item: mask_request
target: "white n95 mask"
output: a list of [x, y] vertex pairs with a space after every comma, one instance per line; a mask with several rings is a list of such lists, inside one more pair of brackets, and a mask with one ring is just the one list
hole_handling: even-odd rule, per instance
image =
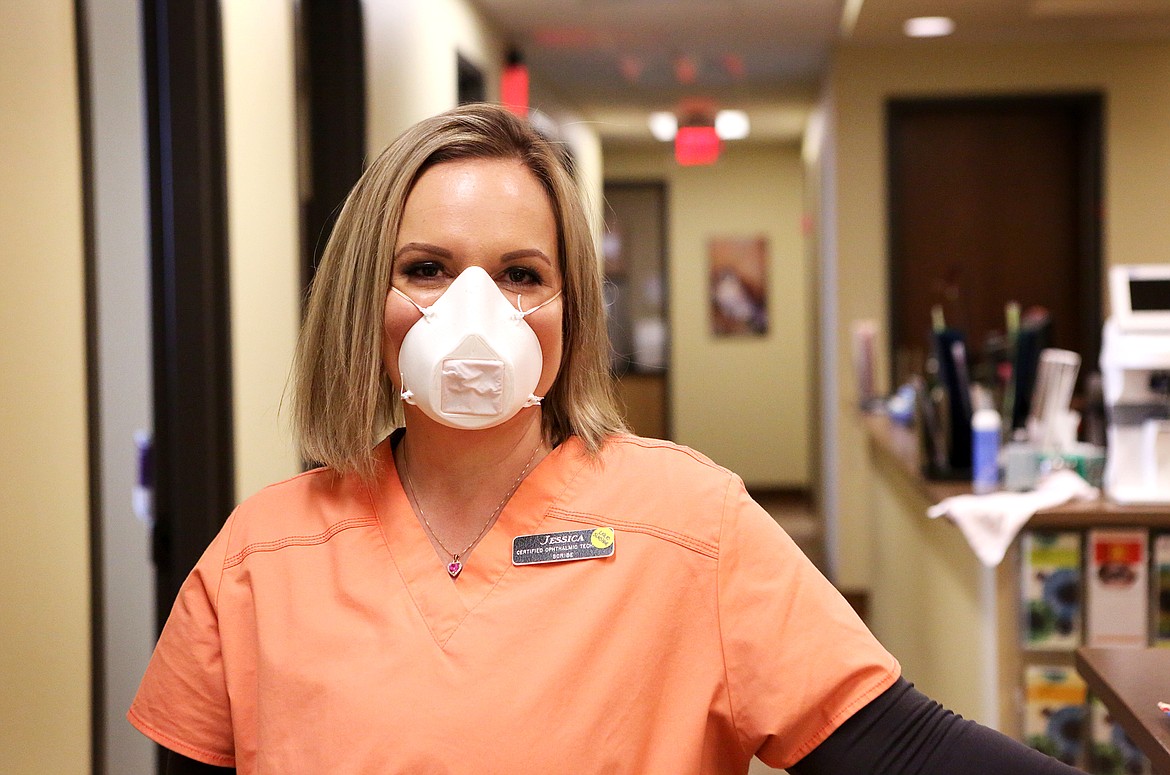
[[538, 338], [524, 318], [557, 298], [561, 293], [524, 312], [513, 307], [483, 268], [475, 266], [463, 270], [432, 306], [423, 308], [397, 288], [390, 289], [409, 301], [424, 315], [409, 329], [401, 345], [398, 362], [401, 379], [401, 398], [441, 424], [460, 429], [481, 429], [496, 426], [514, 417], [521, 409], [539, 404], [542, 399], [534, 394], [542, 372], [543, 355]]

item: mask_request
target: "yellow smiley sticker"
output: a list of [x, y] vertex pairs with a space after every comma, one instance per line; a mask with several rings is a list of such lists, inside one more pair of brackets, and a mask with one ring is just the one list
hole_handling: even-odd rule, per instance
[[605, 549], [614, 543], [614, 532], [612, 528], [606, 527], [593, 529], [590, 539], [591, 544], [598, 549]]

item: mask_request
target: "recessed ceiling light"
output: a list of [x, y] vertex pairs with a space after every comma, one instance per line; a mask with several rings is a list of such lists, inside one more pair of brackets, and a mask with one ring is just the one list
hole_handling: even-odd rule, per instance
[[719, 138], [725, 140], [736, 140], [746, 138], [750, 131], [750, 122], [746, 112], [739, 110], [720, 110], [716, 115], [714, 124], [716, 132]]
[[672, 141], [676, 136], [678, 128], [678, 122], [676, 116], [672, 113], [663, 111], [651, 113], [648, 121], [650, 130], [655, 139], [664, 142]]
[[939, 37], [949, 35], [954, 31], [955, 23], [951, 18], [939, 16], [914, 17], [905, 21], [903, 28], [905, 35], [912, 37]]

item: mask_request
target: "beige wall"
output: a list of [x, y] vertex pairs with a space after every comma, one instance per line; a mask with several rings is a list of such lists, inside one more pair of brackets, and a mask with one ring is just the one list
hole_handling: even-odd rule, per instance
[[562, 113], [555, 117], [562, 129], [561, 135], [564, 142], [573, 150], [577, 179], [585, 201], [585, 207], [590, 218], [595, 240], [599, 242], [604, 223], [603, 211], [604, 157], [601, 140], [595, 129], [586, 122], [576, 120], [576, 115], [571, 113]]
[[[595, 238], [599, 242], [604, 223], [602, 207], [604, 178], [604, 167], [602, 142], [593, 122], [585, 119], [577, 110], [567, 103], [555, 89], [538, 79], [533, 79], [530, 85], [530, 104], [533, 110], [545, 114], [555, 126], [554, 139], [565, 143], [572, 151], [578, 183], [582, 191]], [[539, 118], [534, 118], [534, 123], [539, 124]]]
[[[820, 303], [837, 314], [826, 330], [836, 354], [828, 372], [835, 377], [837, 417], [841, 420], [826, 441], [830, 451], [826, 462], [835, 470], [828, 477], [839, 482], [830, 519], [836, 521], [839, 583], [865, 586], [876, 571], [870, 552], [872, 536], [867, 498], [869, 483], [864, 435], [854, 418], [857, 397], [850, 365], [849, 324], [859, 318], [887, 319], [884, 101], [890, 96], [1007, 94], [1094, 91], [1105, 94], [1104, 253], [1106, 264], [1166, 261], [1170, 242], [1170, 131], [1170, 46], [1162, 44], [1096, 44], [977, 47], [926, 43], [909, 49], [847, 48], [835, 53], [831, 78], [831, 103], [835, 168], [832, 185], [835, 218], [821, 221], [825, 229], [823, 259], [837, 278], [835, 286], [826, 287]], [[887, 348], [883, 341], [877, 349], [884, 360]]]
[[0, 479], [0, 518], [5, 538], [0, 544], [0, 747], [5, 773], [87, 773], [90, 759], [90, 586], [85, 331], [85, 283], [77, 79], [72, 2], [46, 0], [34, 3], [0, 2], [0, 29], [5, 33], [0, 55], [0, 235], [4, 259], [4, 280], [0, 287], [0, 417], [3, 475]]
[[363, 0], [368, 114], [367, 147], [372, 159], [400, 133], [415, 122], [455, 106], [457, 102], [457, 52], [479, 67], [485, 76], [488, 100], [494, 99], [498, 92], [500, 68], [504, 60], [504, 43], [498, 34], [467, 0]]
[[226, 0], [221, 5], [223, 39], [231, 334], [235, 484], [237, 500], [300, 471], [300, 462], [286, 417], [279, 414], [300, 320], [300, 270], [296, 152], [293, 0]]
[[[488, 101], [497, 100], [499, 80], [507, 46], [499, 31], [466, 0], [364, 0], [363, 7], [366, 39], [367, 95], [367, 153], [372, 159], [409, 126], [422, 119], [457, 105], [457, 55], [461, 55], [483, 71]], [[531, 104], [541, 109], [557, 125], [555, 135], [573, 149], [590, 208], [599, 224], [601, 189], [601, 145], [597, 133], [546, 85], [535, 81], [531, 85]]]
[[[673, 162], [669, 145], [606, 149], [604, 161], [606, 180], [663, 180], [668, 184], [670, 347], [670, 404], [674, 439], [697, 449], [740, 474], [750, 485], [765, 487], [803, 487], [809, 483], [809, 347], [807, 265], [801, 232], [802, 180], [800, 149], [796, 144], [727, 144], [721, 160], [712, 167], [680, 167]], [[770, 246], [769, 297], [770, 331], [765, 337], [716, 338], [709, 332], [707, 242], [710, 237], [766, 235]]]
[[1012, 725], [1012, 719], [1001, 717], [999, 704], [1000, 672], [997, 635], [999, 622], [996, 595], [996, 571], [982, 566], [959, 530], [944, 520], [929, 520], [923, 516], [930, 503], [893, 462], [874, 457], [872, 483], [868, 498], [873, 519], [873, 554], [879, 571], [873, 580], [867, 624], [883, 645], [899, 660], [904, 675], [921, 691], [951, 711], [997, 729]]

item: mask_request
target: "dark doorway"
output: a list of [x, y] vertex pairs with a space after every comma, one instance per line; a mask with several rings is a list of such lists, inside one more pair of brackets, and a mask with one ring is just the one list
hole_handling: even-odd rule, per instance
[[362, 3], [358, 0], [300, 0], [298, 23], [298, 109], [300, 117], [301, 173], [301, 237], [303, 261], [303, 282], [308, 288], [345, 198], [364, 170], [366, 151], [366, 105]]
[[618, 394], [624, 406], [627, 421], [636, 434], [658, 438], [670, 438], [668, 305], [667, 268], [667, 190], [662, 181], [606, 183], [604, 189], [606, 211], [603, 247], [607, 325], [611, 343], [611, 366], [618, 379]]
[[1005, 304], [1014, 300], [1024, 309], [1044, 307], [1052, 319], [1049, 345], [1079, 352], [1086, 364], [1094, 363], [1099, 350], [1101, 319], [1100, 300], [1101, 98], [1095, 95], [893, 100], [888, 105], [890, 256], [890, 338], [895, 379], [921, 372], [929, 341], [933, 306], [941, 309], [947, 326], [963, 331], [975, 364], [984, 363], [988, 340], [1005, 330]]
[[185, 578], [235, 505], [232, 425], [221, 29], [218, 3], [205, 0], [145, 0], [143, 10], [149, 151], [153, 332], [155, 522], [153, 552], [157, 576], [157, 616], [160, 629]]
[[475, 65], [461, 55], [457, 55], [457, 103], [461, 105], [474, 102], [483, 102], [486, 98], [486, 84], [483, 72]]

